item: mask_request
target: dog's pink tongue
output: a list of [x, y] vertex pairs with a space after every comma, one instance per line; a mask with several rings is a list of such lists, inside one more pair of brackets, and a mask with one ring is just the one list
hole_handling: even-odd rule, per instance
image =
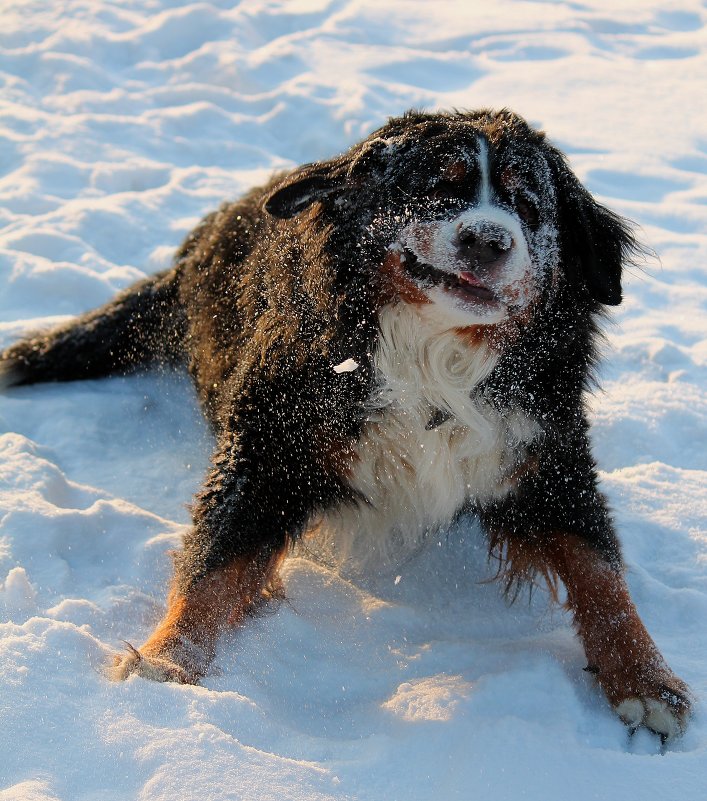
[[470, 272], [463, 271], [459, 274], [459, 278], [463, 281], [473, 286], [485, 288], [485, 286], [474, 274]]

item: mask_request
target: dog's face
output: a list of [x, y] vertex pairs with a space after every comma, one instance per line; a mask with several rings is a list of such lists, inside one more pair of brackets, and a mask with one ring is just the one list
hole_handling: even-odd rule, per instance
[[517, 116], [506, 112], [439, 115], [412, 114], [393, 120], [340, 159], [302, 168], [286, 178], [266, 202], [265, 208], [277, 217], [290, 218], [318, 200], [329, 209], [330, 218], [346, 219], [347, 226], [358, 225], [360, 241], [374, 241], [385, 249], [381, 267], [400, 297], [412, 302], [433, 304], [442, 309], [452, 325], [494, 324], [523, 315], [562, 283], [603, 304], [620, 303], [621, 263], [634, 241], [622, 221], [595, 201], [572, 174], [562, 154]]
[[385, 263], [401, 295], [441, 307], [449, 321], [459, 325], [496, 323], [525, 312], [556, 279], [559, 261], [556, 201], [550, 169], [539, 148], [515, 141], [501, 148], [470, 125], [443, 126], [438, 134], [414, 143], [395, 160], [398, 200], [381, 209], [372, 227], [396, 231]]

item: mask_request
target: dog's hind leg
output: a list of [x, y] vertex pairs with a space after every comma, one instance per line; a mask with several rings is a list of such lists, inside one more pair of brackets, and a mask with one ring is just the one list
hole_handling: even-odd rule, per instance
[[185, 324], [183, 315], [178, 306], [176, 272], [172, 270], [151, 277], [129, 288], [107, 304], [56, 328], [38, 332], [14, 344], [0, 354], [0, 388], [46, 381], [66, 381], [101, 377], [114, 373], [128, 372], [138, 367], [157, 361], [172, 361], [179, 357]]

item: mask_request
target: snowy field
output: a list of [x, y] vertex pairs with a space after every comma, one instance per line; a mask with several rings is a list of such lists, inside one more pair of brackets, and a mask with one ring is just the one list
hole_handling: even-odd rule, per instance
[[593, 193], [635, 222], [652, 255], [626, 278], [626, 302], [614, 313], [602, 375], [605, 391], [592, 400], [596, 452], [624, 543], [630, 586], [639, 610], [667, 659], [700, 698], [688, 733], [662, 753], [658, 739], [644, 730], [630, 738], [593, 683], [564, 612], [551, 608], [542, 590], [507, 609], [486, 563], [481, 535], [469, 521], [392, 574], [355, 584], [304, 558], [292, 558], [284, 568], [288, 600], [220, 643], [218, 669], [200, 687], [105, 681], [100, 666], [123, 638], [140, 643], [162, 610], [170, 558], [188, 520], [186, 506], [206, 464], [211, 440], [184, 375], [156, 374], [15, 390], [0, 398], [0, 793], [1, 801], [190, 801], [194, 799], [416, 801], [466, 799], [702, 801], [707, 797], [707, 204], [707, 4], [698, 0], [452, 1], [442, 0], [206, 0], [202, 2], [159, 0], [2, 1], [0, 15], [0, 347], [27, 331], [96, 306], [141, 276], [166, 266], [176, 245], [204, 213], [282, 168], [334, 154], [406, 108], [511, 107], [548, 131]]

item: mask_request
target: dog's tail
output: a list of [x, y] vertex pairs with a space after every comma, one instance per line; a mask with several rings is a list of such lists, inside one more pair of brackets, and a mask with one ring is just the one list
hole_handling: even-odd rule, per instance
[[133, 286], [102, 307], [87, 313], [57, 328], [35, 333], [16, 343], [0, 354], [0, 388], [46, 381], [66, 381], [100, 377], [115, 373], [124, 373], [157, 361], [169, 362], [180, 358], [186, 322], [177, 302], [177, 283], [175, 270], [170, 270], [156, 275]]

